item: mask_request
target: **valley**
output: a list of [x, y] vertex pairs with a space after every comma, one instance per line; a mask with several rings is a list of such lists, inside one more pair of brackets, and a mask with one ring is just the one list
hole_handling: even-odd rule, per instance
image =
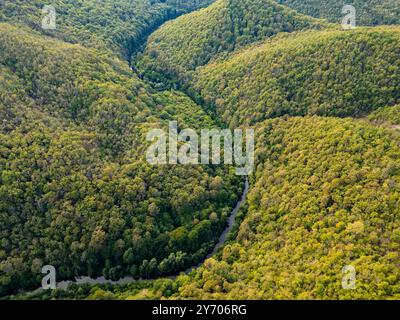
[[[86, 1], [58, 0], [53, 3], [59, 14], [57, 30], [42, 30], [39, 26], [41, 11], [38, 1], [5, 1], [0, 8], [0, 294], [5, 299], [96, 299], [104, 300], [179, 299], [247, 299], [252, 300], [289, 299], [331, 300], [398, 299], [400, 295], [400, 142], [398, 133], [400, 93], [400, 30], [397, 11], [400, 6], [398, 0], [379, 2], [371, 0], [366, 5], [353, 1], [360, 14], [356, 30], [341, 30], [341, 3], [269, 0], [165, 1], [123, 0]], [[167, 129], [170, 121], [178, 122], [178, 129], [252, 129], [255, 133], [255, 171], [245, 179], [236, 175], [233, 165], [151, 165], [146, 161], [146, 134], [152, 129]], [[25, 292], [40, 285], [41, 265], [55, 265], [59, 290]], [[342, 268], [351, 265], [357, 272], [356, 290], [342, 289]]]

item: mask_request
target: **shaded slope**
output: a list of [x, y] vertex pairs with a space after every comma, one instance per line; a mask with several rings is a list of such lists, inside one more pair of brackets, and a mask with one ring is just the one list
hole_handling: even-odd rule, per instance
[[[173, 52], [163, 58], [157, 51], [145, 57], [143, 61], [151, 72], [167, 72], [176, 80], [189, 81], [192, 88], [200, 89], [202, 97], [217, 109], [222, 118], [233, 127], [252, 124], [257, 130], [257, 171], [253, 177], [247, 217], [240, 227], [237, 237], [222, 253], [188, 276], [182, 276], [175, 280], [161, 280], [145, 284], [138, 282], [126, 287], [113, 287], [110, 291], [72, 288], [73, 297], [108, 298], [195, 298], [278, 299], [399, 298], [400, 235], [399, 214], [400, 151], [397, 137], [389, 131], [358, 120], [314, 117], [263, 120], [284, 115], [360, 115], [385, 105], [398, 103], [399, 65], [398, 28], [361, 29], [356, 32], [311, 32], [293, 35], [281, 35], [276, 39], [231, 56], [225, 54], [239, 47], [260, 40], [253, 32], [241, 42], [236, 38], [221, 49], [212, 49], [212, 57], [202, 56], [202, 49], [192, 56], [185, 42], [186, 29], [175, 30], [176, 50], [168, 48], [169, 42], [162, 40], [160, 52]], [[135, 220], [140, 226], [121, 240], [133, 244], [134, 256], [170, 245], [188, 250], [194, 234], [188, 229], [164, 227], [169, 231], [154, 240], [152, 223]], [[206, 241], [211, 235], [203, 230], [211, 208], [200, 210], [199, 203], [207, 205], [215, 202], [215, 194], [211, 193], [196, 201], [196, 216], [191, 226], [195, 226], [197, 241]], [[155, 195], [138, 209], [146, 212], [157, 222], [160, 206], [157, 198], [168, 180], [159, 179], [150, 169], [148, 181], [157, 181], [146, 194]], [[137, 263], [129, 251], [123, 253], [123, 267], [145, 275], [161, 273], [155, 266], [160, 259]], [[107, 186], [108, 193], [99, 193], [105, 197], [117, 194], [121, 202], [126, 193], [124, 188], [129, 179], [108, 185], [120, 171], [106, 169], [99, 187]], [[187, 188], [181, 203], [177, 194], [161, 208], [172, 208], [177, 215], [186, 217], [189, 223], [193, 209], [185, 206], [186, 202], [192, 204], [191, 189]], [[357, 290], [342, 290], [342, 267], [353, 264], [357, 272]], [[90, 241], [84, 236], [83, 248], [102, 249], [102, 230], [92, 230]], [[187, 262], [178, 251], [164, 259], [160, 266], [178, 269]], [[74, 259], [91, 259], [91, 251], [83, 249], [74, 241], [71, 246]], [[111, 265], [120, 263], [121, 257], [110, 258], [106, 254], [104, 273], [115, 275], [121, 271]], [[220, 180], [213, 178], [201, 186], [221, 189]], [[121, 227], [112, 210], [109, 229]], [[217, 60], [188, 75], [188, 71], [218, 56]], [[7, 150], [20, 140], [8, 142], [3, 153], [7, 156], [16, 154]], [[2, 180], [8, 183], [18, 180], [7, 171]], [[121, 245], [111, 241], [107, 252], [113, 251]], [[140, 105], [147, 109], [149, 98], [146, 94]], [[218, 9], [213, 23], [223, 19]], [[10, 270], [10, 262], [1, 264], [2, 270]], [[220, 203], [228, 194], [220, 191]], [[167, 186], [170, 192], [182, 185]], [[234, 2], [239, 6], [257, 2]], [[139, 174], [128, 167], [129, 176]], [[168, 179], [174, 179], [174, 172], [168, 172]], [[220, 40], [218, 27], [213, 35]], [[73, 189], [72, 200], [80, 193]], [[205, 21], [214, 19], [210, 11]], [[91, 261], [87, 269], [92, 272], [93, 266]], [[209, 9], [227, 2], [220, 1]], [[10, 260], [18, 267], [20, 261]], [[62, 216], [53, 223], [63, 222]], [[93, 207], [81, 203], [85, 209]], [[145, 206], [152, 201], [156, 206]], [[261, 32], [261, 39], [268, 34]]]
[[92, 0], [55, 0], [50, 3], [56, 9], [57, 19], [57, 30], [42, 30], [41, 25], [43, 17], [42, 10], [44, 4], [37, 0], [3, 0], [0, 5], [0, 21], [23, 24], [42, 33], [73, 43], [80, 43], [86, 46], [104, 49], [108, 48], [122, 55], [128, 59], [150, 32], [167, 20], [174, 18], [182, 14], [209, 4], [210, 0], [163, 1], [155, 0], [106, 0], [102, 1]]
[[[122, 286], [70, 288], [67, 292], [59, 291], [41, 294], [41, 298], [120, 299], [158, 299], [162, 298], [183, 299], [398, 299], [400, 295], [399, 251], [400, 247], [400, 143], [389, 131], [369, 125], [362, 120], [314, 117], [275, 119], [257, 124], [257, 169], [248, 198], [248, 211], [235, 239], [228, 243], [219, 255], [206, 261], [203, 266], [188, 275], [181, 275], [176, 280], [162, 279], [152, 282], [137, 282]], [[345, 275], [342, 271], [345, 266], [354, 266], [356, 273], [356, 289], [347, 291], [341, 286]]]

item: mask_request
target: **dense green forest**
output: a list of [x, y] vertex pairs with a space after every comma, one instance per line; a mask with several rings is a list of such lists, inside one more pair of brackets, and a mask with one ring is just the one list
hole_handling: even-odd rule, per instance
[[[37, 1], [2, 1], [0, 8], [0, 296], [40, 285], [42, 264], [53, 264], [57, 270], [57, 281], [80, 275], [101, 276], [114, 280], [129, 275], [146, 280], [132, 281], [125, 285], [71, 285], [67, 290], [41, 291], [32, 296], [24, 294], [5, 298], [28, 299], [400, 299], [400, 26], [363, 27], [343, 32], [337, 23], [342, 15], [340, 1], [229, 0], [205, 1], [159, 1], [129, 0], [79, 1], [54, 1], [59, 17], [59, 27], [54, 31], [41, 29], [41, 4]], [[243, 190], [243, 178], [234, 175], [234, 168], [226, 166], [151, 166], [145, 161], [146, 133], [153, 128], [167, 128], [169, 120], [178, 120], [179, 128], [254, 128], [256, 144], [255, 171], [249, 178], [250, 192], [225, 246], [214, 256], [189, 273], [170, 278], [201, 262], [217, 241], [226, 224], [226, 219]], [[398, 24], [398, 0], [384, 1], [351, 1], [359, 11], [359, 25]], [[346, 265], [354, 266], [357, 275], [356, 290], [342, 289], [343, 269]], [[207, 5], [209, 7], [177, 17]]]
[[307, 15], [308, 15], [318, 18], [323, 18], [333, 22], [340, 23], [344, 15], [342, 12], [342, 8], [346, 5], [351, 5], [355, 7], [356, 11], [356, 23], [359, 25], [370, 25], [372, 26], [386, 24], [400, 24], [400, 0], [315, 0], [275, 0], [279, 3], [287, 6]]
[[272, 36], [280, 32], [289, 32], [311, 28], [318, 29], [328, 25], [323, 22], [300, 14], [269, 0], [219, 0], [209, 7], [181, 17], [164, 25], [150, 36], [145, 53], [139, 65], [146, 70], [145, 76], [154, 81], [169, 79], [173, 81], [178, 78], [185, 82], [188, 76], [185, 71], [193, 70], [197, 67], [204, 65], [217, 56], [225, 55], [237, 49]]
[[252, 124], [268, 118], [286, 115], [303, 115], [310, 114], [334, 116], [361, 116], [375, 109], [400, 102], [400, 40], [400, 28], [396, 26], [368, 29], [360, 28], [353, 32], [331, 31], [309, 32], [287, 36], [278, 37], [261, 45], [244, 50], [224, 61], [218, 61], [198, 70], [193, 76], [194, 91], [198, 92], [207, 103], [213, 105], [224, 121], [234, 126], [244, 122]]
[[[193, 62], [192, 59], [212, 54], [213, 50], [203, 45], [202, 38], [209, 39], [208, 33], [223, 28], [214, 28], [209, 9], [218, 13], [225, 12], [227, 1], [220, 1], [207, 8], [180, 18], [162, 27], [151, 36], [143, 56], [139, 63], [148, 77], [166, 83], [170, 80], [179, 83], [190, 93], [212, 107], [222, 119], [232, 127], [245, 123], [252, 124], [270, 118], [286, 115], [304, 115], [308, 114], [338, 116], [362, 116], [375, 109], [400, 102], [400, 58], [400, 30], [398, 26], [374, 28], [359, 28], [351, 32], [339, 30], [294, 32], [281, 34], [248, 47], [243, 48], [233, 40], [230, 55], [219, 55], [212, 61]], [[194, 24], [192, 29], [184, 27], [196, 18], [208, 25], [203, 35], [198, 27], [201, 23]], [[244, 37], [244, 43], [250, 43], [258, 37], [251, 29], [248, 37]], [[257, 1], [249, 1], [256, 9], [257, 13], [263, 14]], [[187, 43], [177, 44], [179, 37], [189, 39]], [[216, 40], [216, 47], [223, 48], [223, 41]], [[200, 32], [199, 37], [192, 37], [188, 34]], [[234, 5], [230, 2], [232, 12], [236, 13]], [[165, 74], [170, 75], [169, 80], [162, 79]], [[266, 6], [266, 12], [270, 12], [270, 7]], [[223, 21], [219, 16], [216, 21]], [[246, 13], [251, 11], [243, 9]]]
[[[182, 277], [177, 296], [187, 298], [284, 299], [371, 299], [391, 297], [400, 298], [399, 250], [400, 246], [400, 188], [400, 152], [399, 143], [383, 130], [348, 119], [307, 117], [272, 120], [256, 125], [259, 129], [257, 153], [258, 166], [254, 186], [249, 196], [249, 211], [245, 221], [241, 224], [237, 242], [225, 247], [219, 259], [209, 261], [191, 277]], [[344, 265], [353, 265], [357, 271], [357, 287], [354, 291], [341, 289], [342, 269]]]
[[56, 9], [58, 27], [54, 30], [45, 30], [41, 29], [43, 2], [38, 0], [3, 0], [0, 4], [0, 21], [22, 24], [26, 25], [33, 29], [43, 33], [66, 41], [100, 49], [110, 48], [128, 58], [135, 52], [145, 39], [147, 35], [165, 21], [206, 5], [212, 2], [212, 0], [150, 0], [57, 0], [51, 1], [51, 5]]
[[[273, 119], [257, 124], [257, 169], [252, 190], [248, 197], [249, 209], [235, 240], [229, 243], [216, 258], [211, 258], [199, 269], [188, 275], [183, 275], [174, 280], [167, 279], [149, 283], [140, 282], [124, 286], [73, 287], [67, 292], [62, 291], [47, 293], [40, 298], [137, 299], [173, 298], [178, 299], [369, 299], [400, 298], [399, 273], [400, 225], [399, 221], [400, 207], [400, 147], [398, 141], [387, 131], [357, 120], [314, 117]], [[342, 268], [346, 265], [353, 265], [357, 272], [357, 290], [342, 290]]]
[[146, 277], [174, 273], [199, 262], [211, 248], [224, 227], [226, 217], [242, 189], [242, 181], [223, 167], [188, 166], [152, 167], [145, 160], [146, 134], [149, 129], [167, 127], [167, 120], [178, 120], [181, 128], [215, 128], [213, 120], [184, 94], [174, 91], [156, 92], [132, 74], [127, 64], [102, 52], [44, 37], [33, 31], [3, 23], [0, 26], [0, 50], [1, 80], [0, 109], [3, 114], [0, 131], [0, 207], [1, 241], [0, 246], [1, 294], [32, 285], [38, 285], [42, 276], [40, 272], [42, 264], [52, 264], [57, 268], [60, 279], [78, 275], [105, 276], [114, 279], [127, 275]]

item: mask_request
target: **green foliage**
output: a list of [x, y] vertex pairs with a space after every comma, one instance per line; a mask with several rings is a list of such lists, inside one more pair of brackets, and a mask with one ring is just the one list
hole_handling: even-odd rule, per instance
[[[207, 8], [167, 23], [150, 36], [146, 49], [136, 65], [142, 73], [139, 78], [118, 56], [132, 57], [150, 32], [163, 22], [210, 1], [83, 1], [76, 7], [76, 1], [54, 1], [60, 17], [57, 31], [39, 30], [41, 6], [37, 1], [2, 1], [0, 12], [0, 31], [0, 295], [38, 284], [41, 278], [40, 267], [47, 263], [56, 266], [58, 280], [72, 278], [77, 275], [103, 276], [115, 280], [122, 276], [153, 278], [176, 274], [199, 263], [210, 250], [223, 229], [226, 216], [237, 200], [243, 183], [229, 168], [221, 166], [151, 166], [144, 160], [146, 134], [150, 128], [166, 128], [169, 120], [177, 120], [180, 128], [213, 128], [220, 122], [233, 128], [253, 126], [256, 131], [256, 172], [250, 177], [251, 191], [227, 243], [221, 251], [189, 274], [182, 274], [176, 278], [134, 282], [124, 285], [72, 285], [68, 289], [8, 297], [19, 299], [362, 299], [400, 299], [400, 147], [398, 138], [400, 91], [400, 48], [399, 27], [359, 28], [354, 31], [318, 30], [332, 25], [296, 12], [271, 0], [220, 0]], [[365, 24], [397, 23], [396, 8], [389, 10], [398, 0], [388, 1], [346, 1], [357, 6], [359, 22]], [[341, 16], [342, 2], [280, 0], [302, 12], [335, 21]], [[352, 265], [356, 270], [356, 290], [342, 289], [342, 267]], [[183, 88], [214, 111], [215, 120], [181, 91], [160, 89], [170, 86]]]
[[[1, 77], [0, 111], [5, 115], [0, 124], [0, 294], [41, 283], [41, 265], [50, 264], [56, 267], [58, 280], [72, 278], [77, 275], [104, 276], [115, 279], [125, 275], [148, 277], [178, 272], [200, 261], [213, 246], [224, 226], [224, 217], [236, 200], [242, 184], [228, 169], [220, 166], [150, 166], [145, 159], [146, 134], [150, 128], [166, 128], [168, 120], [177, 120], [181, 128], [210, 128], [215, 126], [210, 117], [185, 95], [176, 91], [154, 92], [131, 72], [127, 64], [102, 52], [44, 37], [31, 31], [2, 23], [0, 27], [0, 63]], [[209, 219], [212, 212], [217, 214], [218, 220], [212, 223]], [[214, 189], [214, 180], [223, 181]]]
[[185, 81], [185, 72], [206, 64], [212, 59], [219, 55], [223, 55], [242, 47], [267, 38], [281, 32], [289, 32], [311, 28], [320, 28], [326, 24], [322, 22], [302, 15], [268, 0], [220, 0], [209, 7], [181, 17], [171, 22], [167, 23], [151, 35], [147, 44], [146, 51], [139, 64], [141, 68], [147, 68], [145, 75], [152, 80], [163, 80], [164, 76], [175, 77], [181, 77]]
[[[400, 276], [398, 267], [400, 260], [400, 218], [400, 149], [398, 143], [390, 138], [385, 131], [355, 120], [342, 120], [330, 118], [307, 117], [272, 120], [257, 125], [257, 172], [254, 178], [255, 183], [248, 197], [249, 211], [239, 230], [236, 242], [224, 248], [221, 258], [208, 260], [204, 265], [189, 276], [182, 276], [177, 279], [180, 287], [175, 296], [180, 298], [203, 299], [383, 299], [400, 297]], [[342, 290], [342, 268], [346, 265], [353, 265], [356, 270], [356, 290]]]
[[80, 43], [86, 46], [104, 49], [109, 48], [122, 54], [128, 58], [136, 51], [147, 35], [165, 21], [181, 14], [203, 6], [209, 4], [211, 0], [189, 0], [181, 1], [143, 0], [57, 0], [51, 1], [51, 5], [55, 7], [57, 15], [57, 30], [45, 30], [41, 29], [43, 2], [38, 0], [3, 0], [0, 6], [0, 21], [24, 24], [47, 35], [53, 36], [68, 42]]
[[393, 126], [397, 128], [400, 126], [400, 105], [394, 105], [396, 106], [387, 107], [379, 109], [370, 114], [368, 117], [369, 120], [375, 123], [383, 124], [387, 124]]
[[23, 300], [27, 299], [32, 300], [55, 299], [76, 300], [141, 300], [145, 299], [150, 300], [160, 299], [162, 297], [167, 298], [177, 291], [177, 283], [170, 279], [161, 279], [153, 281], [147, 281], [143, 280], [132, 282], [126, 285], [114, 286], [109, 284], [101, 285], [70, 285], [67, 290], [54, 290], [28, 295], [24, 295], [8, 296], [7, 299], [14, 299]]
[[371, 25], [371, 26], [383, 24], [400, 24], [400, 0], [334, 0], [336, 1], [328, 0], [275, 0], [279, 3], [285, 5], [305, 14], [318, 18], [324, 18], [332, 22], [340, 22], [345, 15], [342, 12], [342, 8], [346, 5], [353, 5], [356, 9], [356, 23], [360, 25]]
[[195, 73], [192, 83], [195, 91], [199, 92], [206, 103], [213, 105], [223, 120], [233, 126], [244, 123], [253, 124], [267, 118], [278, 117], [286, 114], [293, 115], [305, 115], [310, 114], [334, 116], [362, 116], [370, 111], [400, 102], [400, 59], [400, 29], [396, 27], [380, 27], [347, 32], [339, 31], [330, 31], [308, 32], [279, 37], [235, 54], [228, 59], [209, 64]]
[[[227, 245], [219, 255], [208, 260], [198, 269], [187, 275], [181, 275], [175, 280], [166, 279], [148, 283], [135, 282], [125, 286], [92, 286], [84, 296], [77, 295], [76, 288], [52, 293], [53, 297], [61, 299], [77, 297], [88, 299], [158, 299], [162, 298], [185, 299], [398, 299], [400, 295], [399, 253], [400, 247], [400, 146], [385, 130], [358, 120], [314, 117], [276, 119], [257, 124], [256, 132], [257, 142], [256, 161], [257, 171], [253, 179], [253, 186], [248, 198], [248, 212], [238, 231], [237, 237]], [[343, 268], [347, 265], [353, 265], [356, 271], [356, 290], [346, 290], [342, 288]], [[47, 298], [48, 293], [42, 293], [39, 298]]]

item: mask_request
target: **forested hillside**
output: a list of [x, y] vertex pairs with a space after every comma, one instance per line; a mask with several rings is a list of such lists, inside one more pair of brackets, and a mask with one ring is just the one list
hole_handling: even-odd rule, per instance
[[[82, 1], [56, 0], [60, 27], [53, 31], [40, 30], [41, 6], [37, 1], [2, 1], [0, 8], [0, 144], [0, 297], [39, 284], [42, 277], [40, 266], [50, 264], [57, 268], [57, 280], [72, 279], [78, 275], [100, 276], [115, 279], [128, 275], [148, 279], [123, 285], [73, 285], [67, 290], [39, 292], [35, 297], [41, 299], [155, 299], [400, 299], [400, 136], [399, 132], [400, 76], [400, 26], [363, 27], [345, 31], [321, 18], [334, 22], [341, 16], [341, 1], [219, 0], [205, 8], [167, 22], [146, 38], [161, 23], [213, 1], [159, 1], [127, 0]], [[189, 273], [166, 279], [200, 263], [216, 242], [225, 226], [227, 217], [243, 189], [243, 179], [227, 166], [151, 166], [145, 161], [146, 133], [152, 128], [167, 128], [169, 120], [178, 120], [179, 128], [205, 129], [220, 126], [255, 129], [256, 144], [255, 171], [249, 178], [250, 192], [225, 246], [216, 254]], [[360, 23], [369, 25], [397, 23], [398, 0], [384, 1], [349, 1], [357, 6]], [[342, 287], [344, 266], [353, 266], [356, 271], [356, 288], [348, 291]], [[137, 54], [141, 43], [146, 43], [143, 54]]]
[[[220, 21], [224, 11], [223, 2], [218, 2], [209, 8], [176, 20], [163, 27], [150, 38], [141, 66], [149, 78], [160, 79], [159, 75], [165, 74], [215, 108], [219, 116], [232, 127], [253, 125], [256, 130], [257, 148], [256, 174], [252, 178], [252, 190], [248, 198], [248, 210], [235, 239], [216, 257], [208, 260], [201, 268], [176, 279], [144, 284], [139, 283], [121, 287], [85, 288], [81, 297], [93, 299], [171, 298], [186, 299], [372, 299], [400, 297], [399, 253], [399, 184], [400, 175], [398, 134], [390, 128], [374, 126], [384, 119], [396, 119], [396, 107], [390, 107], [399, 102], [400, 37], [398, 27], [362, 28], [348, 32], [335, 30], [297, 32], [279, 35], [244, 48], [234, 47], [225, 51], [236, 51], [231, 54], [215, 54], [202, 61], [191, 60], [192, 48], [198, 48], [193, 57], [202, 57], [203, 48], [193, 25], [193, 33], [198, 37], [189, 37], [190, 20], [200, 15], [209, 25], [208, 30], [221, 30], [216, 21]], [[342, 290], [342, 268], [347, 265], [353, 265], [357, 272], [357, 290]], [[362, 117], [375, 110], [369, 118], [370, 124], [364, 120], [312, 117], [307, 115]], [[170, 39], [180, 39], [182, 45], [175, 43]], [[78, 294], [72, 289], [72, 295]]]
[[[362, 116], [375, 109], [400, 102], [400, 61], [399, 57], [400, 47], [400, 28], [395, 27], [360, 28], [352, 32], [337, 31], [337, 30], [300, 32], [280, 35], [271, 39], [218, 59], [198, 68], [187, 77], [177, 76], [175, 81], [181, 81], [188, 91], [199, 97], [215, 109], [222, 119], [233, 127], [244, 123], [253, 124], [266, 118], [277, 117], [287, 114], [292, 115], [304, 115], [309, 114], [339, 116]], [[146, 51], [145, 60], [150, 59], [145, 65], [147, 74], [154, 74], [154, 64], [158, 69], [157, 74], [170, 74], [170, 65], [186, 65], [181, 54], [187, 55], [194, 51], [185, 48], [180, 51], [178, 46], [174, 47], [175, 53], [171, 53], [168, 43], [171, 43], [169, 34], [181, 34], [177, 31], [169, 33], [163, 38], [156, 40], [152, 37]], [[160, 30], [178, 27], [181, 23], [179, 19]], [[157, 43], [158, 49], [157, 54], [152, 59], [152, 43]], [[169, 56], [172, 63], [165, 63], [164, 56]], [[197, 12], [202, 14], [205, 10]]]
[[[180, 297], [191, 298], [281, 299], [373, 299], [391, 297], [400, 298], [399, 250], [400, 246], [400, 188], [400, 150], [398, 141], [394, 140], [385, 131], [350, 119], [342, 120], [331, 118], [306, 117], [277, 120], [259, 124], [257, 154], [258, 164], [254, 187], [249, 196], [249, 211], [245, 221], [241, 224], [237, 241], [224, 249], [220, 258], [209, 260], [203, 267], [190, 277], [181, 277], [183, 285], [176, 294]], [[357, 271], [357, 289], [344, 291], [341, 286], [342, 268], [346, 265], [353, 265]]]
[[366, 25], [399, 24], [400, 22], [400, 0], [315, 0], [275, 0], [279, 3], [287, 6], [302, 13], [318, 18], [323, 18], [336, 23], [340, 23], [345, 14], [342, 13], [342, 8], [346, 5], [351, 5], [355, 7], [356, 11], [356, 23], [359, 25]]
[[142, 0], [55, 0], [50, 3], [56, 9], [57, 19], [57, 28], [53, 30], [45, 30], [41, 28], [43, 2], [38, 0], [3, 0], [0, 4], [0, 21], [24, 24], [33, 29], [54, 37], [73, 43], [80, 43], [87, 46], [103, 49], [109, 48], [127, 58], [131, 57], [132, 53], [138, 50], [138, 46], [144, 42], [147, 35], [165, 21], [206, 5], [212, 2], [212, 0], [186, 0], [182, 1]]
[[360, 28], [352, 32], [332, 31], [309, 32], [279, 37], [243, 51], [223, 61], [218, 61], [198, 70], [193, 76], [194, 91], [200, 94], [207, 103], [213, 105], [222, 119], [232, 126], [245, 122], [251, 124], [267, 118], [285, 115], [303, 115], [310, 114], [336, 116], [361, 116], [373, 110], [400, 102], [400, 27]]
[[[400, 164], [400, 150], [399, 141], [387, 131], [358, 120], [314, 117], [276, 119], [257, 124], [257, 167], [248, 201], [249, 208], [245, 220], [241, 223], [236, 239], [228, 244], [217, 257], [207, 260], [203, 266], [189, 275], [183, 275], [174, 280], [161, 280], [150, 283], [134, 283], [123, 287], [104, 286], [100, 288], [87, 286], [83, 288], [73, 287], [67, 292], [45, 293], [45, 297], [104, 299], [151, 299], [158, 298], [189, 299], [373, 299], [400, 298], [399, 250], [400, 246]], [[357, 286], [355, 290], [342, 290], [342, 268], [347, 265], [353, 265], [357, 273]]]
[[1, 294], [31, 285], [37, 285], [42, 276], [40, 271], [43, 264], [52, 264], [57, 268], [59, 279], [80, 275], [105, 276], [115, 279], [125, 275], [149, 277], [183, 270], [201, 260], [219, 236], [229, 212], [241, 190], [241, 181], [221, 167], [189, 166], [151, 167], [145, 160], [146, 134], [150, 127], [165, 128], [168, 120], [179, 120], [179, 127], [201, 128], [214, 127], [213, 121], [185, 95], [174, 91], [154, 93], [130, 71], [128, 65], [101, 52], [43, 37], [33, 32], [2, 23], [0, 27], [0, 48], [1, 82], [0, 109], [3, 115], [0, 130], [0, 239]]
[[181, 17], [164, 25], [150, 36], [145, 53], [140, 64], [143, 68], [147, 68], [146, 77], [152, 80], [163, 81], [169, 78], [173, 81], [178, 77], [185, 79], [186, 71], [193, 70], [197, 67], [204, 65], [217, 56], [229, 53], [242, 47], [270, 37], [280, 32], [289, 32], [312, 28], [317, 29], [327, 25], [321, 21], [307, 17], [269, 0], [219, 0], [209, 7]]

